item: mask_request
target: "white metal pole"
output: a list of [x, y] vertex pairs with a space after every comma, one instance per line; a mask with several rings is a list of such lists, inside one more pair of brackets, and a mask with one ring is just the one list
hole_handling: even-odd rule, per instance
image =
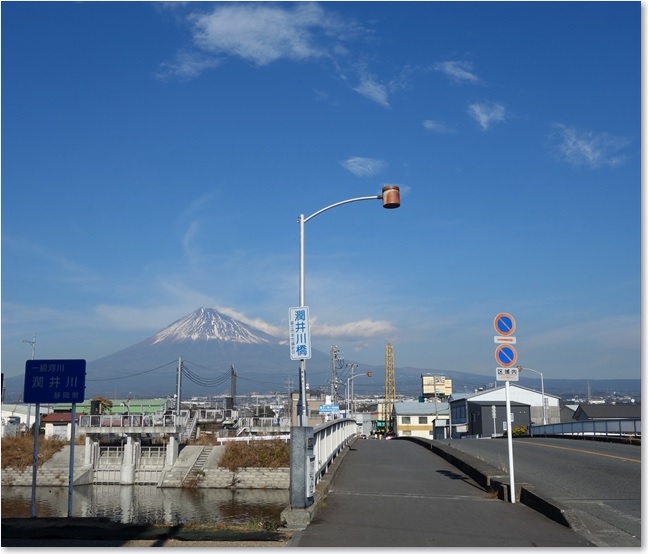
[[[300, 232], [299, 275], [299, 307], [305, 307], [305, 219], [303, 213], [298, 218]], [[305, 359], [300, 359], [299, 366], [300, 391], [299, 393], [301, 404], [301, 412], [298, 423], [302, 427], [308, 426], [308, 403], [306, 393], [306, 364]]]
[[543, 414], [543, 424], [546, 425], [547, 423], [546, 408], [546, 404], [544, 388], [543, 375], [544, 374], [540, 373], [541, 383], [542, 402]]
[[512, 434], [511, 418], [510, 395], [510, 390], [509, 381], [505, 381], [506, 401], [507, 433], [508, 443], [509, 470], [510, 480], [510, 502], [515, 504], [515, 489], [514, 468], [513, 457]]
[[37, 475], [39, 448], [40, 409], [40, 402], [35, 404], [36, 408], [35, 418], [34, 441], [33, 447], [32, 470], [31, 504], [30, 510], [31, 517], [36, 517], [36, 497]]
[[68, 499], [67, 517], [72, 517], [73, 511], [73, 496], [74, 474], [74, 461], [75, 451], [76, 429], [76, 403], [72, 403], [71, 422], [70, 451], [69, 455]]

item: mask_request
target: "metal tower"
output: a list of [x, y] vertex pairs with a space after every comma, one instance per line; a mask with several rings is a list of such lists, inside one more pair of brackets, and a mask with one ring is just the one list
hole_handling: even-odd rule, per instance
[[386, 427], [385, 431], [393, 430], [393, 412], [396, 396], [395, 373], [393, 347], [391, 344], [387, 344], [385, 348], [385, 389], [383, 409], [383, 419], [385, 422]]
[[231, 399], [231, 403], [232, 401], [231, 409], [234, 409], [235, 405], [237, 379], [237, 374], [234, 368], [234, 365], [231, 365], [230, 372], [230, 377]]

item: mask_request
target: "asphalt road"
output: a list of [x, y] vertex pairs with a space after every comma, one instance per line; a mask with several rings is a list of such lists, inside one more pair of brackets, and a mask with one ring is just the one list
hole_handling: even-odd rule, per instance
[[327, 497], [309, 525], [294, 535], [289, 546], [342, 547], [457, 547], [565, 547], [594, 545], [570, 529], [553, 521], [525, 505], [499, 500], [449, 463], [429, 450], [409, 441], [356, 440], [333, 476]]
[[[641, 546], [641, 447], [636, 445], [556, 438], [515, 438], [513, 442], [513, 457], [514, 477], [517, 484], [526, 483], [533, 485], [536, 490], [565, 508], [567, 518], [574, 529], [598, 546]], [[508, 472], [508, 441], [504, 439], [463, 439], [439, 441]]]

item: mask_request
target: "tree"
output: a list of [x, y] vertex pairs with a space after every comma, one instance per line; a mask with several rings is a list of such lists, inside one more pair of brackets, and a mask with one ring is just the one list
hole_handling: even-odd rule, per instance
[[107, 412], [112, 410], [113, 405], [112, 401], [103, 397], [99, 396], [92, 398], [92, 402], [97, 402], [99, 406], [99, 414], [103, 414]]

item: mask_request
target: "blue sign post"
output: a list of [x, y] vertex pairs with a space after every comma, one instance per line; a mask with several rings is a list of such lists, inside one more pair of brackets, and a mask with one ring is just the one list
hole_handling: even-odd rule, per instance
[[495, 353], [495, 358], [499, 365], [496, 369], [496, 380], [505, 380], [506, 402], [506, 425], [508, 444], [510, 489], [509, 490], [510, 502], [515, 503], [516, 493], [514, 471], [513, 449], [512, 444], [512, 422], [510, 402], [510, 380], [518, 381], [518, 368], [511, 368], [517, 360], [517, 350], [511, 345], [517, 343], [513, 334], [516, 328], [516, 323], [513, 316], [505, 312], [500, 312], [494, 319], [494, 323], [495, 331], [499, 334], [495, 338], [495, 342], [499, 344], [496, 348]]
[[81, 359], [53, 360], [33, 360], [26, 361], [23, 399], [25, 403], [36, 405], [36, 412], [32, 472], [31, 517], [36, 517], [36, 494], [38, 458], [38, 443], [40, 423], [40, 403], [49, 403], [72, 402], [69, 473], [68, 484], [68, 517], [72, 516], [72, 509], [74, 466], [74, 455], [76, 420], [76, 403], [84, 401], [86, 368], [86, 360]]

